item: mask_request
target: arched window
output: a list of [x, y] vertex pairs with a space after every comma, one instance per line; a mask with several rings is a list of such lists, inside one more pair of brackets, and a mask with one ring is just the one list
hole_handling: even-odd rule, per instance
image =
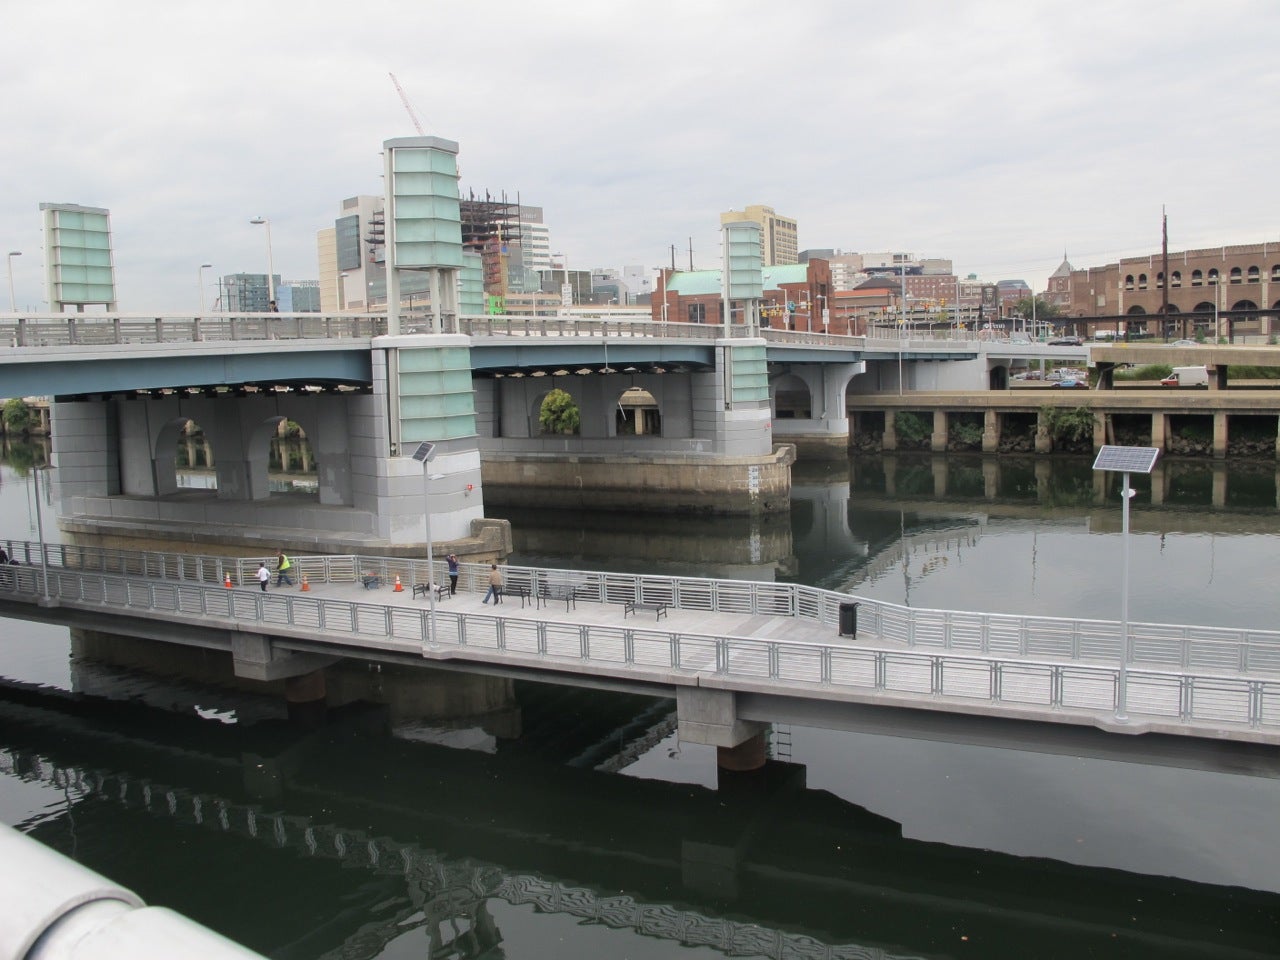
[[1234, 267], [1230, 269], [1229, 278], [1229, 282], [1232, 284], [1240, 284], [1243, 280], [1243, 275], [1241, 269], [1238, 267]]
[[1256, 266], [1249, 266], [1247, 273], [1247, 282], [1252, 283], [1260, 283], [1260, 269]]
[[1164, 272], [1159, 272], [1156, 276], [1156, 289], [1164, 289]]
[[1271, 277], [1272, 281], [1280, 281], [1280, 264], [1272, 266], [1271, 273]]
[[1211, 268], [1208, 273], [1208, 285], [1216, 285], [1219, 281], [1219, 271], [1215, 268]]
[[1171, 279], [1170, 286], [1173, 288], [1180, 288], [1182, 284], [1182, 279], [1180, 271], [1174, 271], [1171, 275]]
[[1146, 274], [1140, 274], [1138, 278], [1138, 290], [1146, 290], [1148, 287], [1148, 279]]
[[1124, 282], [1124, 289], [1130, 291], [1134, 289], [1134, 275], [1126, 275]]
[[1197, 269], [1192, 272], [1191, 284], [1193, 287], [1202, 285], [1203, 279], [1202, 270]]

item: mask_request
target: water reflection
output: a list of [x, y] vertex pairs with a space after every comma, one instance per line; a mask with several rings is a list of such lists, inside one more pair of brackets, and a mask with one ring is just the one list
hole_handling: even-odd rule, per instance
[[[830, 771], [813, 787], [798, 764], [772, 761], [763, 773], [710, 790], [655, 780], [640, 781], [574, 765], [531, 762], [537, 729], [517, 749], [490, 756], [397, 741], [371, 731], [376, 714], [356, 710], [320, 734], [301, 736], [279, 725], [223, 726], [158, 715], [145, 708], [0, 687], [0, 776], [56, 789], [66, 800], [25, 826], [30, 834], [141, 893], [270, 955], [386, 957], [417, 953], [481, 958], [508, 942], [525, 957], [635, 955], [645, 941], [673, 951], [712, 943], [720, 955], [864, 957], [870, 949], [897, 956], [948, 956], [964, 948], [999, 957], [1077, 958], [1081, 956], [1264, 957], [1275, 947], [1275, 895], [1067, 862], [1109, 856], [1110, 828], [1132, 825], [1132, 816], [1062, 822], [1050, 830], [1069, 855], [1055, 864], [978, 848], [990, 825], [1009, 820], [1009, 804], [986, 796], [987, 778], [1006, 771], [977, 748], [951, 766], [933, 744], [935, 764], [901, 764], [902, 744], [874, 736], [857, 741], [859, 766]], [[957, 847], [912, 838], [899, 823], [839, 797], [846, 792], [871, 793], [875, 803], [917, 809], [951, 804]], [[1027, 834], [1012, 844], [1043, 847], [1047, 812], [1032, 805], [1012, 819]], [[1082, 800], [1089, 784], [1103, 805], [1120, 779], [1075, 764]], [[1073, 766], [1071, 758], [1024, 762], [1023, 778], [1062, 788], [1052, 764]], [[519, 690], [530, 714], [551, 717], [556, 694], [532, 683]], [[1188, 829], [1195, 804], [1174, 802], [1163, 829]], [[1204, 784], [1219, 805], [1235, 803], [1238, 782]], [[1178, 872], [1190, 858], [1170, 843], [1160, 861]], [[801, 750], [828, 749], [806, 735]], [[593, 724], [590, 702], [576, 722]]]

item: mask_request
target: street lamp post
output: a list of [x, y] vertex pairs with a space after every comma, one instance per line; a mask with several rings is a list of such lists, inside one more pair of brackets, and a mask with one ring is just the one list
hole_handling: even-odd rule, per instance
[[427, 544], [429, 616], [428, 621], [428, 641], [430, 647], [434, 647], [436, 642], [436, 615], [433, 549], [431, 523], [430, 480], [442, 478], [442, 474], [431, 474], [429, 465], [435, 454], [435, 443], [425, 441], [420, 443], [412, 458], [423, 465], [424, 473], [424, 501], [425, 535]]
[[1094, 470], [1122, 473], [1122, 585], [1119, 670], [1117, 681], [1115, 720], [1119, 723], [1127, 723], [1127, 665], [1130, 655], [1130, 646], [1128, 620], [1129, 570], [1129, 501], [1136, 492], [1129, 487], [1129, 476], [1131, 472], [1151, 474], [1160, 450], [1153, 447], [1133, 447], [1104, 445], [1100, 450], [1093, 465]]
[[205, 312], [206, 301], [205, 300], [205, 290], [203, 282], [203, 271], [213, 266], [209, 263], [203, 263], [198, 269], [198, 282], [200, 309], [200, 315], [203, 316]]
[[10, 311], [16, 313], [16, 305], [14, 292], [12, 259], [13, 257], [22, 255], [21, 251], [10, 251], [7, 255], [8, 286], [10, 306]]
[[266, 238], [268, 258], [268, 274], [269, 308], [276, 300], [276, 295], [274, 281], [274, 272], [270, 222], [269, 218], [259, 216], [248, 221], [254, 225], [264, 225], [266, 229]]
[[41, 500], [41, 485], [40, 478], [42, 473], [50, 468], [48, 465], [33, 467], [36, 508], [37, 531], [40, 553], [43, 602], [47, 605], [50, 601], [47, 565], [47, 552], [43, 532]]

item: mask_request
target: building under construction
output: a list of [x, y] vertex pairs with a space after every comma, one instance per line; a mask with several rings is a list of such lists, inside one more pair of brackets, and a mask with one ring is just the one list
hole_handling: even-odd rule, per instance
[[[487, 295], [506, 296], [511, 289], [511, 256], [520, 256], [522, 236], [519, 198], [511, 202], [504, 193], [496, 199], [486, 190], [483, 198], [478, 198], [473, 190], [460, 200], [461, 234], [464, 249], [481, 254], [482, 259], [484, 290]], [[521, 263], [516, 264], [518, 274]]]

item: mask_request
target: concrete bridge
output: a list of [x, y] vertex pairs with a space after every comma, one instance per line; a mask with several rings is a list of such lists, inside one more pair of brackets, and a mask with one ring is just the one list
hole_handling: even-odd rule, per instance
[[[722, 762], [732, 767], [757, 761], [763, 722], [796, 722], [841, 727], [849, 710], [922, 711], [940, 719], [956, 714], [1248, 742], [1280, 744], [1280, 632], [1134, 623], [1124, 638], [1117, 622], [909, 608], [798, 585], [506, 567], [509, 600], [492, 609], [479, 603], [487, 568], [467, 566], [458, 598], [418, 600], [410, 590], [366, 589], [361, 582], [441, 583], [444, 569], [394, 558], [302, 557], [297, 570], [309, 577], [308, 592], [243, 590], [257, 561], [185, 554], [138, 554], [71, 547], [50, 548], [48, 567], [9, 567], [0, 586], [0, 612], [229, 653], [236, 674], [256, 680], [282, 680], [294, 701], [324, 701], [324, 667], [342, 658], [419, 665], [674, 697], [683, 740], [721, 747]], [[13, 543], [14, 556], [39, 560], [38, 544]]]

